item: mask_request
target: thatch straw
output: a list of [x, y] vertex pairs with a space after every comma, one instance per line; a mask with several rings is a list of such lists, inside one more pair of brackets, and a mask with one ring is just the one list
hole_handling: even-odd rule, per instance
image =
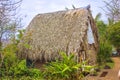
[[[29, 36], [30, 38], [28, 42], [27, 42], [31, 47], [32, 48], [26, 51], [23, 47], [22, 47], [21, 51], [26, 54], [27, 54], [27, 57], [33, 60], [39, 60], [50, 61], [60, 57], [58, 53], [60, 51], [64, 51], [69, 55], [71, 52], [76, 54], [77, 56], [79, 52], [80, 54], [80, 50], [82, 50], [81, 44], [84, 42], [87, 37], [86, 36], [88, 28], [87, 24], [90, 19], [89, 18], [93, 18], [92, 17], [90, 13], [87, 9], [76, 9], [72, 10], [64, 11], [52, 12], [54, 13], [39, 14], [33, 19], [27, 28], [25, 35], [23, 38], [22, 43], [27, 43], [23, 40], [27, 40], [26, 36], [31, 35]], [[92, 28], [95, 29], [96, 29], [97, 28]], [[93, 30], [95, 31], [97, 30]]]

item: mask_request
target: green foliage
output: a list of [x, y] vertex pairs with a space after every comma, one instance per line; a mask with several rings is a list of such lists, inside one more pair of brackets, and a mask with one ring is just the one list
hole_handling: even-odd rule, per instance
[[0, 77], [1, 76], [7, 76], [18, 77], [25, 76], [36, 77], [34, 78], [39, 77], [41, 76], [41, 75], [40, 71], [37, 69], [29, 69], [26, 65], [26, 60], [19, 60], [16, 56], [16, 54], [17, 50], [18, 50], [16, 45], [14, 44], [10, 44], [4, 48], [2, 52], [2, 53], [4, 56], [4, 57], [0, 71], [1, 71]]
[[[12, 78], [16, 78], [17, 79], [16, 77], [21, 78], [21, 77], [26, 76], [27, 77], [26, 80], [27, 80], [27, 78], [30, 80], [32, 80], [33, 77], [35, 80], [36, 78], [42, 78], [42, 73], [40, 72], [40, 70], [37, 69], [34, 69], [34, 68], [29, 68], [26, 66], [26, 60], [21, 60], [19, 58], [17, 58], [17, 56], [16, 56], [19, 50], [18, 45], [19, 42], [20, 42], [20, 40], [22, 37], [23, 36], [23, 31], [19, 31], [18, 37], [17, 40], [15, 40], [15, 42], [12, 43], [7, 45], [7, 46], [1, 49], [0, 53], [1, 53], [2, 56], [1, 56], [1, 58], [0, 58], [0, 77], [2, 77], [4, 79], [4, 77], [8, 77], [8, 79], [6, 78], [5, 79], [7, 79], [8, 80], [10, 78], [10, 80], [12, 80]], [[29, 48], [29, 46], [28, 45], [26, 45], [26, 48]], [[12, 78], [9, 77], [12, 77]], [[22, 79], [21, 79], [22, 80]], [[24, 80], [24, 79], [23, 79]]]
[[95, 22], [101, 21], [100, 20], [101, 16], [103, 14], [99, 13], [95, 16], [95, 20], [94, 18]]
[[95, 18], [94, 20], [95, 20], [97, 28], [98, 28], [98, 31], [100, 35], [98, 36], [102, 36], [106, 34], [107, 26], [107, 24], [103, 23], [105, 22], [100, 19], [102, 14], [100, 13], [98, 13]]
[[13, 76], [19, 77], [24, 76], [28, 76], [36, 78], [41, 77], [42, 73], [41, 74], [40, 70], [32, 68], [30, 70], [26, 65], [26, 60], [23, 60], [21, 61], [17, 64], [11, 67], [9, 71], [10, 71], [11, 75], [11, 76], [15, 77]]
[[34, 69], [29, 69], [29, 76], [34, 76], [32, 77], [37, 78], [41, 77], [42, 79], [43, 74], [42, 76], [42, 71], [41, 73], [39, 69], [36, 69], [32, 68]]
[[118, 22], [114, 24], [109, 26], [108, 31], [109, 35], [109, 39], [112, 44], [116, 47], [118, 47], [116, 48], [120, 47], [120, 22]]
[[24, 29], [22, 30], [18, 30], [18, 32], [16, 40], [15, 40], [17, 44], [19, 43], [22, 38], [25, 31]]
[[106, 34], [107, 25], [102, 21], [99, 21], [96, 23], [97, 25], [100, 36], [102, 36], [102, 35]]
[[15, 78], [11, 77], [1, 77], [0, 80], [46, 80], [42, 78], [41, 77], [37, 78], [32, 78], [29, 76], [23, 76], [21, 77], [13, 77]]
[[108, 19], [108, 26], [109, 26], [114, 24], [114, 21], [109, 18]]
[[[2, 79], [10, 79], [10, 80], [14, 79], [29, 80], [33, 80], [34, 77], [34, 80], [43, 79], [42, 77], [45, 77], [43, 78], [53, 80], [60, 79], [64, 80], [68, 79], [71, 80], [75, 79], [78, 80], [82, 78], [83, 76], [84, 78], [84, 73], [82, 72], [88, 72], [94, 67], [86, 65], [87, 64], [86, 62], [78, 63], [76, 62], [74, 58], [75, 58], [73, 54], [72, 54], [68, 56], [64, 52], [60, 52], [61, 58], [61, 60], [57, 60], [54, 62], [49, 63], [46, 67], [45, 65], [45, 71], [44, 69], [43, 74], [40, 70], [32, 68], [28, 68], [26, 65], [26, 60], [21, 60], [16, 56], [19, 51], [18, 45], [23, 35], [24, 34], [20, 31], [18, 35], [18, 37], [15, 43], [10, 44], [6, 46], [6, 47], [1, 50], [2, 55], [4, 56], [3, 61], [1, 60], [3, 59], [0, 59], [0, 63], [2, 63], [2, 66], [0, 66], [0, 77], [2, 77]], [[28, 49], [31, 47], [26, 43], [27, 44], [23, 44], [24, 47]], [[29, 37], [28, 39], [30, 39]]]
[[10, 44], [8, 45], [3, 49], [1, 51], [2, 58], [0, 59], [0, 63], [1, 65], [0, 66], [2, 74], [0, 74], [0, 76], [9, 75], [9, 69], [18, 61], [15, 53], [16, 53], [17, 49], [16, 45], [14, 44]]
[[97, 55], [97, 61], [99, 65], [103, 64], [107, 64], [105, 63], [112, 58], [109, 57], [111, 56], [112, 48], [112, 47], [108, 40], [101, 39], [100, 42], [99, 53]]
[[111, 68], [113, 68], [114, 64], [114, 62], [107, 62], [106, 65], [107, 65]]
[[101, 15], [99, 12], [96, 16], [95, 20], [96, 22], [96, 24], [98, 28], [100, 41], [99, 44], [100, 42], [99, 47], [99, 51], [97, 55], [97, 61], [99, 65], [103, 64], [102, 65], [104, 64], [105, 65], [107, 61], [111, 59], [110, 57], [111, 55], [112, 49], [112, 45], [110, 43], [109, 38], [108, 40], [109, 35], [107, 29], [108, 31], [108, 26], [112, 24], [114, 22], [108, 18], [109, 24], [108, 25], [103, 22], [105, 21], [100, 20]]
[[31, 46], [29, 44], [26, 43], [22, 45], [27, 49], [31, 49]]
[[11, 66], [12, 64], [12, 63], [16, 61], [17, 57], [16, 58], [16, 53], [18, 49], [15, 44], [11, 44], [7, 45], [2, 51], [3, 56], [4, 54], [5, 61], [7, 61]]
[[82, 79], [80, 78], [84, 77], [83, 72], [82, 74], [83, 71], [82, 70], [84, 67], [84, 70], [89, 71], [87, 70], [91, 71], [89, 69], [93, 68], [89, 66], [84, 65], [86, 66], [83, 66], [83, 63], [77, 63], [74, 59], [74, 55], [72, 54], [68, 56], [67, 57], [66, 53], [62, 52], [60, 53], [62, 57], [62, 60], [58, 61], [60, 60], [56, 60], [55, 62], [52, 62], [45, 66], [45, 70], [44, 74], [45, 76], [44, 77], [48, 79], [53, 80], [54, 79], [55, 80], [55, 79], [70, 80], [76, 79], [77, 80]]
[[27, 74], [28, 72], [28, 68], [26, 66], [26, 62], [27, 61], [23, 60], [17, 63], [17, 64], [11, 67], [9, 71], [11, 76], [22, 76]]
[[100, 15], [102, 14], [98, 13], [95, 18], [96, 26], [98, 27], [98, 31], [100, 35], [101, 36], [105, 34], [106, 32], [107, 25], [101, 20], [99, 18], [102, 16]]

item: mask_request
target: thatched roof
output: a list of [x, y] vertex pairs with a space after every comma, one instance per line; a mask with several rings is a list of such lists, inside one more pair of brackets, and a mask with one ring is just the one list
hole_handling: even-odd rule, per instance
[[23, 38], [22, 43], [26, 43], [25, 40], [31, 46], [29, 50], [23, 49], [23, 47], [20, 49], [22, 49], [21, 51], [27, 54], [27, 57], [34, 60], [46, 60], [44, 61], [54, 60], [55, 58], [59, 58], [58, 52], [60, 51], [64, 51], [68, 54], [72, 52], [74, 53], [78, 53], [78, 52], [81, 48], [80, 44], [84, 41], [84, 36], [85, 36], [88, 29], [87, 23], [89, 20], [89, 18], [92, 18], [90, 11], [84, 8], [80, 9], [77, 9], [62, 11], [55, 12], [51, 13], [39, 14], [33, 19], [29, 25], [26, 30], [25, 36]]

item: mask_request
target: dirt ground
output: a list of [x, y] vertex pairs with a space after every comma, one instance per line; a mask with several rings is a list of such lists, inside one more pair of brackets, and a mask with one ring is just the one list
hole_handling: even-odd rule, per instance
[[[89, 76], [88, 75], [87, 80], [119, 80], [118, 77], [118, 72], [120, 68], [120, 57], [112, 57], [113, 60], [115, 64], [113, 68], [114, 69], [105, 69], [101, 71], [98, 75], [99, 76]], [[101, 77], [101, 74], [104, 72], [108, 72], [105, 77]]]

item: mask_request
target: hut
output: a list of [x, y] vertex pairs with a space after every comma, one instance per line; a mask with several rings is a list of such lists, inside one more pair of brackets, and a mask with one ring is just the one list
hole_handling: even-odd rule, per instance
[[26, 56], [28, 59], [33, 60], [38, 60], [41, 62], [45, 62], [55, 60], [56, 58], [60, 58], [59, 51], [64, 51], [68, 55], [72, 53], [74, 53], [77, 61], [85, 60], [87, 59], [90, 63], [91, 64], [95, 64], [97, 51], [98, 51], [98, 34], [96, 26], [93, 18], [91, 14], [91, 12], [89, 8], [76, 8], [78, 9], [73, 9], [60, 11], [49, 13], [39, 14], [35, 16], [28, 26], [24, 35], [22, 39], [20, 44], [28, 44], [30, 45], [29, 48], [25, 48], [24, 46], [20, 47], [20, 51], [22, 52], [22, 56]]

